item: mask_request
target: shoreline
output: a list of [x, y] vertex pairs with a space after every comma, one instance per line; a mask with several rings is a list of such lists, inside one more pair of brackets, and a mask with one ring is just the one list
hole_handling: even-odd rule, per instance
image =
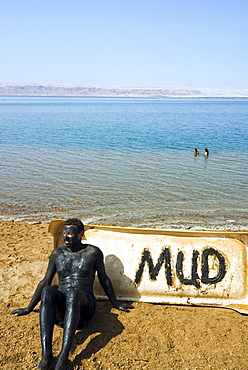
[[208, 231], [214, 231], [223, 232], [227, 231], [234, 232], [248, 232], [248, 226], [245, 226], [239, 223], [239, 221], [235, 219], [227, 219], [221, 223], [204, 226], [204, 216], [202, 219], [198, 219], [197, 222], [189, 221], [187, 223], [183, 222], [173, 223], [168, 222], [166, 223], [162, 223], [158, 221], [151, 221], [136, 223], [138, 222], [131, 222], [127, 220], [123, 220], [123, 222], [120, 220], [112, 219], [112, 223], [109, 218], [103, 219], [97, 219], [87, 217], [83, 217], [73, 212], [70, 214], [62, 214], [55, 217], [43, 217], [40, 215], [33, 215], [29, 216], [25, 215], [8, 215], [10, 216], [4, 215], [5, 216], [0, 215], [0, 223], [11, 222], [25, 224], [29, 225], [36, 224], [48, 224], [54, 220], [61, 219], [66, 220], [67, 218], [76, 217], [82, 220], [85, 225], [96, 224], [96, 225], [109, 226], [129, 227], [140, 228], [149, 228], [161, 230], [165, 230]]

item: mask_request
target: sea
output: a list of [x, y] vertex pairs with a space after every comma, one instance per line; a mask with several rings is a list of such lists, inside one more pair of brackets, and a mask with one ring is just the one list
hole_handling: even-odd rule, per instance
[[[1, 96], [0, 101], [1, 151], [1, 201], [0, 220], [6, 221], [45, 222], [61, 218], [78, 217], [85, 223], [166, 229], [219, 230], [248, 230], [248, 99], [173, 99], [50, 97], [11, 97]], [[208, 158], [203, 154], [205, 147], [209, 150]], [[194, 156], [194, 148], [198, 149], [200, 155]]]

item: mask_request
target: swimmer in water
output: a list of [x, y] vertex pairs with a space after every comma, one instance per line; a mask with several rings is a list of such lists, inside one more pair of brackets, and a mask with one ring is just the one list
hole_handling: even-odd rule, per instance
[[196, 147], [194, 150], [194, 156], [198, 156], [196, 155], [200, 154], [198, 150], [197, 149]]
[[206, 147], [204, 150], [204, 154], [206, 158], [207, 157], [209, 156], [209, 151]]

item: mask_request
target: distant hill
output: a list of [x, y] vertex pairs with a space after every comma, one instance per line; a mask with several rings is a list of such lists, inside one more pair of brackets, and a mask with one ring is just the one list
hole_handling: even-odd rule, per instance
[[203, 88], [181, 87], [156, 87], [134, 86], [122, 86], [96, 85], [86, 84], [82, 85], [68, 84], [50, 83], [38, 84], [34, 83], [30, 84], [10, 84], [0, 83], [0, 96], [43, 96], [88, 97], [118, 97], [123, 98], [127, 97], [134, 98], [248, 98], [248, 89], [222, 88]]

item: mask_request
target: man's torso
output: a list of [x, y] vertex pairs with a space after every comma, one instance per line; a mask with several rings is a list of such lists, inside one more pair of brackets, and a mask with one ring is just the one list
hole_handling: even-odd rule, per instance
[[76, 252], [71, 252], [68, 248], [64, 247], [59, 248], [59, 253], [55, 261], [56, 271], [58, 275], [59, 279], [59, 291], [65, 291], [72, 287], [88, 291], [93, 291], [93, 284], [96, 270], [95, 265], [96, 260], [98, 256], [99, 250], [98, 248], [90, 245], [86, 245], [84, 248]]

